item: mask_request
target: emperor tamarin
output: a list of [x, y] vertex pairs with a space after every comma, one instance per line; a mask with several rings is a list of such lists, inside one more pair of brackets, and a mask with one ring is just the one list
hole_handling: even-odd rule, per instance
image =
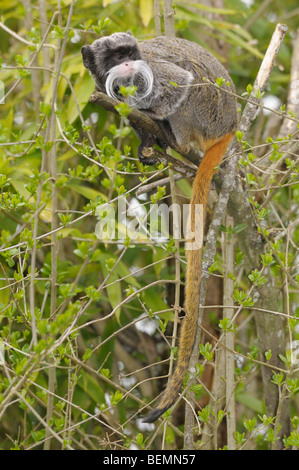
[[[196, 205], [202, 205], [205, 217], [210, 184], [215, 170], [221, 162], [234, 133], [237, 121], [236, 102], [234, 95], [234, 86], [225, 68], [212, 54], [198, 44], [182, 39], [173, 39], [161, 37], [139, 43], [130, 33], [116, 33], [109, 36], [98, 39], [91, 45], [82, 47], [83, 63], [94, 77], [96, 89], [123, 102], [124, 100], [119, 88], [135, 85], [137, 89], [136, 93], [128, 99], [130, 105], [143, 111], [158, 123], [165, 138], [157, 140], [153, 135], [138, 128], [134, 127], [141, 140], [138, 155], [142, 163], [154, 163], [143, 155], [143, 147], [151, 147], [156, 143], [161, 147], [167, 147], [170, 141], [175, 140], [177, 149], [187, 156], [193, 147], [201, 152], [203, 156], [193, 183], [190, 220], [191, 232], [198, 230], [195, 212]], [[187, 249], [187, 267], [185, 289], [185, 316], [181, 330], [177, 363], [173, 374], [157, 406], [143, 421], [153, 422], [171, 406], [178, 395], [187, 370], [195, 339], [199, 304], [199, 293], [201, 277], [202, 248]], [[222, 87], [215, 84], [218, 77], [224, 78]]]

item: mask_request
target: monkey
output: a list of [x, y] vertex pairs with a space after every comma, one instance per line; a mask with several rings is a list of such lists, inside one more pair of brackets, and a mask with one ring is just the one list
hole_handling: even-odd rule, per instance
[[[158, 124], [165, 138], [159, 140], [148, 132], [137, 127], [133, 128], [141, 141], [138, 151], [139, 160], [146, 164], [153, 164], [154, 160], [143, 155], [144, 148], [156, 145], [167, 149], [168, 143], [174, 139], [182, 154], [187, 156], [192, 149], [203, 154], [192, 187], [190, 224], [193, 235], [199, 228], [195, 215], [196, 205], [202, 205], [204, 221], [207, 210], [207, 202], [213, 175], [220, 164], [234, 135], [237, 123], [237, 110], [234, 84], [224, 66], [207, 50], [194, 42], [179, 38], [169, 38], [162, 36], [140, 42], [130, 33], [116, 33], [96, 40], [91, 45], [83, 46], [81, 50], [84, 65], [94, 78], [96, 89], [124, 102], [120, 86], [136, 86], [136, 94], [128, 97], [128, 102], [131, 106], [141, 110], [151, 117]], [[150, 423], [155, 421], [176, 401], [188, 368], [195, 340], [200, 299], [200, 290], [202, 263], [202, 246], [191, 249], [186, 249], [187, 263], [185, 285], [185, 314], [180, 333], [177, 362], [172, 375], [157, 405], [142, 421]], [[214, 85], [218, 77], [224, 78], [222, 87]]]

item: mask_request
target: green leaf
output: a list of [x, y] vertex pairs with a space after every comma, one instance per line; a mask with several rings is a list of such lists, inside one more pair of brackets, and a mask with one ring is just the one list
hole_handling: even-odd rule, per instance
[[236, 234], [239, 233], [243, 231], [247, 228], [247, 224], [246, 223], [243, 223], [239, 224], [232, 228], [232, 233]]
[[263, 401], [262, 400], [255, 397], [252, 394], [240, 392], [236, 394], [236, 401], [239, 403], [243, 404], [243, 405], [257, 413], [262, 414], [265, 412], [265, 406]]
[[253, 419], [245, 419], [244, 421], [244, 425], [247, 430], [251, 433], [253, 432], [257, 423], [257, 421], [256, 417], [251, 418]]
[[72, 181], [69, 181], [67, 185], [69, 189], [71, 189], [77, 193], [80, 194], [89, 200], [95, 200], [97, 196], [98, 197], [104, 197], [103, 193], [91, 187], [82, 185], [83, 184], [76, 183]]
[[299, 433], [296, 429], [295, 431], [292, 431], [288, 437], [284, 437], [283, 441], [286, 448], [293, 447], [295, 447], [299, 448]]
[[146, 28], [149, 24], [149, 23], [153, 16], [153, 3], [152, 1], [144, 0], [139, 0], [140, 15], [141, 17], [142, 23]]
[[[104, 392], [100, 385], [100, 380], [96, 379], [82, 369], [80, 372], [80, 376], [77, 383], [80, 388], [84, 391], [85, 395], [86, 396], [90, 397], [95, 403], [100, 403], [105, 402], [105, 397]], [[86, 397], [85, 399], [85, 404], [86, 402]]]
[[72, 123], [76, 120], [79, 114], [77, 104], [78, 102], [80, 111], [85, 107], [89, 100], [90, 96], [94, 90], [94, 81], [90, 75], [86, 72], [83, 77], [79, 75], [73, 87], [76, 98], [76, 102], [71, 94], [66, 111], [66, 120]]
[[85, 351], [84, 355], [83, 356], [83, 360], [86, 361], [90, 358], [92, 354], [92, 350], [88, 348]]
[[235, 9], [219, 8], [214, 7], [195, 2], [189, 0], [184, 0], [184, 2], [176, 1], [176, 5], [184, 5], [182, 6], [188, 5], [192, 7], [192, 8], [196, 8], [206, 12], [212, 13], [220, 15], [234, 15], [239, 13], [239, 11]]
[[198, 414], [199, 420], [205, 423], [207, 423], [209, 421], [211, 413], [211, 409], [209, 405], [207, 405], [200, 411], [198, 411]]
[[[142, 298], [144, 302], [148, 309], [149, 309], [154, 313], [158, 311], [162, 311], [167, 310], [168, 306], [165, 302], [165, 300], [162, 295], [162, 294], [157, 291], [157, 287], [150, 287], [152, 288], [147, 288], [142, 294]], [[174, 314], [172, 310], [168, 310], [170, 311], [159, 314], [159, 317], [164, 320], [173, 321], [174, 321]]]

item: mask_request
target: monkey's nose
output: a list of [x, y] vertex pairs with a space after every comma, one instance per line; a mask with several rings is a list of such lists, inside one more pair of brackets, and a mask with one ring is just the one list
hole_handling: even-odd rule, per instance
[[120, 76], [128, 76], [136, 71], [135, 69], [135, 65], [134, 61], [126, 61], [128, 62], [124, 62], [117, 67], [119, 67], [118, 69]]

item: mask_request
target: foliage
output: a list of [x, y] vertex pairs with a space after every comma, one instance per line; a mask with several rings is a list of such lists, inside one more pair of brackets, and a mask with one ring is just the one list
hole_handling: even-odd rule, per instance
[[[177, 412], [174, 424], [168, 412], [163, 443], [161, 430], [151, 441], [154, 426], [141, 423], [139, 411], [164, 388], [165, 380], [147, 380], [168, 373], [168, 364], [159, 361], [170, 356], [174, 362], [175, 348], [170, 341], [176, 310], [172, 286], [184, 281], [185, 258], [183, 242], [178, 245], [171, 239], [149, 240], [147, 229], [133, 230], [142, 224], [152, 205], [170, 201], [174, 195], [164, 186], [137, 197], [136, 191], [155, 179], [169, 175], [169, 169], [162, 166], [146, 167], [135, 158], [138, 141], [126, 121], [126, 109], [120, 109], [118, 118], [88, 101], [95, 84], [82, 64], [80, 48], [100, 36], [130, 29], [140, 40], [152, 37], [155, 31], [152, 1], [134, 0], [129, 2], [104, 0], [47, 2], [9, 0], [1, 3], [1, 75], [5, 97], [0, 109], [0, 335], [0, 433], [2, 449], [73, 448], [77, 449], [182, 448], [182, 416]], [[266, 283], [265, 273], [270, 273], [277, 292], [275, 315], [285, 314], [289, 344], [280, 354], [281, 370], [272, 369], [272, 382], [279, 391], [280, 401], [291, 399], [290, 429], [283, 437], [283, 448], [298, 448], [298, 375], [296, 357], [299, 318], [296, 270], [298, 238], [298, 157], [295, 145], [286, 153], [283, 146], [295, 140], [295, 135], [282, 136], [268, 127], [272, 116], [285, 114], [292, 53], [292, 37], [299, 25], [295, 1], [272, 1], [270, 7], [260, 11], [263, 1], [247, 2], [227, 0], [222, 10], [213, 9], [192, 1], [176, 2], [176, 34], [210, 48], [208, 39], [213, 38], [229, 45], [229, 68], [243, 107], [278, 19], [288, 25], [289, 31], [280, 50], [263, 99], [277, 97], [279, 105], [274, 112], [261, 111], [245, 141], [241, 133], [237, 136], [243, 147], [240, 169], [259, 231], [265, 239], [265, 251], [257, 267], [247, 275], [243, 252], [238, 246], [234, 255], [233, 288], [234, 318], [221, 317], [216, 307], [209, 308], [207, 318], [212, 332], [200, 346], [197, 371], [198, 385], [192, 388], [200, 406], [197, 417], [196, 438], [199, 448], [204, 440], [204, 424], [216, 435], [223, 428], [227, 411], [224, 406], [217, 410], [207, 402], [207, 375], [226, 334], [234, 334], [236, 419], [235, 448], [274, 448], [279, 437], [280, 415], [267, 416], [260, 373], [261, 363], [272, 365], [271, 348], [263, 354], [259, 349], [253, 315], [258, 289]], [[209, 273], [216, 283], [223, 275], [223, 259], [220, 247]], [[233, 227], [223, 224], [222, 235], [233, 240], [246, 229], [246, 223]], [[99, 237], [111, 209], [116, 215], [116, 223], [104, 240]], [[185, 199], [190, 196], [190, 180], [177, 181], [177, 188]], [[174, 259], [180, 259], [179, 279], [175, 268]], [[298, 117], [289, 113], [289, 118], [298, 123]], [[219, 438], [217, 448], [227, 445]], [[205, 37], [199, 33], [205, 27]]]

